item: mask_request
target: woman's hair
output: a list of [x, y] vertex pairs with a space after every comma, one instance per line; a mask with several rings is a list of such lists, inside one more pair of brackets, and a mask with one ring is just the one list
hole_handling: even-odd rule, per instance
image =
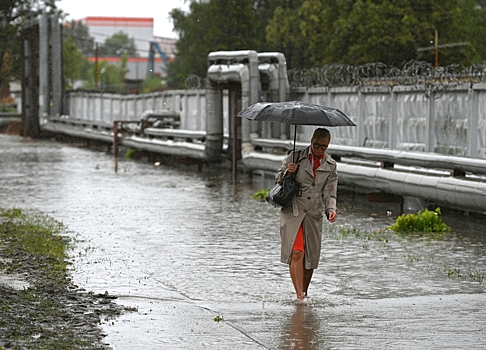
[[330, 141], [331, 137], [331, 134], [328, 129], [323, 128], [319, 128], [314, 131], [311, 141], [312, 140], [314, 140], [318, 138], [325, 138], [323, 139], [329, 138]]

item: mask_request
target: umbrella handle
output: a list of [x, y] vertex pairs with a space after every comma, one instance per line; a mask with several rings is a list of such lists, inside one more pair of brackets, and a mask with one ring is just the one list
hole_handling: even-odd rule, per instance
[[296, 143], [296, 138], [297, 128], [297, 124], [295, 124], [294, 135], [293, 150], [293, 163], [295, 163], [294, 158]]

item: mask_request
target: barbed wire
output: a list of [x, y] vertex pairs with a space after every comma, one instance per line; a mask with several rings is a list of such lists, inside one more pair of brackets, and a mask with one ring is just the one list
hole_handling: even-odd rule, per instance
[[[470, 66], [455, 64], [436, 68], [428, 62], [411, 60], [401, 69], [379, 62], [360, 65], [332, 64], [306, 69], [292, 69], [287, 72], [289, 82], [291, 87], [326, 87], [349, 86], [377, 86], [412, 85], [424, 87], [427, 96], [433, 95], [439, 97], [445, 92], [460, 84], [469, 84], [481, 82], [486, 82], [486, 64], [477, 64]], [[195, 75], [190, 75], [184, 82], [185, 87], [189, 89], [206, 88], [206, 79]]]
[[194, 74], [187, 77], [184, 82], [184, 85], [186, 89], [204, 89], [206, 86], [206, 79], [197, 75], [194, 75]]
[[437, 94], [450, 89], [459, 84], [466, 83], [474, 83], [486, 81], [486, 64], [477, 64], [467, 67], [457, 64], [435, 68], [428, 62], [412, 60], [406, 63], [402, 69], [390, 66], [383, 63], [370, 63], [358, 66], [339, 64], [330, 64], [320, 67], [316, 67], [308, 69], [292, 69], [288, 71], [289, 82], [291, 87], [323, 87], [346, 86], [381, 85], [424, 85], [428, 96], [433, 93]]

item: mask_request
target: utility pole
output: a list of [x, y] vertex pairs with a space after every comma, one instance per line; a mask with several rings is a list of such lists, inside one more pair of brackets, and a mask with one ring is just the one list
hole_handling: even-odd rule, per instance
[[417, 49], [417, 52], [422, 52], [434, 50], [435, 54], [435, 65], [434, 63], [435, 68], [439, 68], [439, 49], [442, 48], [454, 47], [461, 46], [470, 45], [470, 42], [459, 42], [455, 43], [443, 44], [439, 45], [438, 32], [437, 28], [435, 31], [435, 35], [434, 46], [425, 47]]
[[434, 42], [435, 50], [435, 68], [438, 68], [439, 66], [439, 61], [438, 44], [438, 31], [439, 30], [435, 29], [435, 44]]
[[95, 65], [94, 74], [95, 86], [95, 90], [98, 90], [98, 64], [99, 52], [99, 48], [98, 43], [96, 43], [95, 50]]

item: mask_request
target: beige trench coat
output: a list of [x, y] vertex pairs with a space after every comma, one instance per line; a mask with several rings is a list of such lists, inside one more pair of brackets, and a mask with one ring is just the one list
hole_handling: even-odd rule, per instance
[[[297, 162], [299, 166], [297, 173], [297, 180], [300, 185], [300, 192], [293, 198], [291, 207], [281, 209], [280, 223], [281, 247], [281, 261], [288, 264], [290, 263], [292, 249], [299, 227], [303, 221], [305, 247], [305, 269], [314, 269], [318, 267], [321, 249], [323, 218], [323, 212], [325, 207], [326, 212], [331, 209], [336, 211], [336, 205], [338, 178], [336, 162], [326, 153], [324, 158], [316, 171], [316, 179], [314, 177], [310, 161], [308, 160], [309, 146], [301, 151], [296, 151], [295, 157], [299, 156]], [[276, 180], [279, 181], [290, 174], [286, 173], [288, 165], [292, 160], [293, 153], [290, 153], [284, 160], [276, 175]]]

